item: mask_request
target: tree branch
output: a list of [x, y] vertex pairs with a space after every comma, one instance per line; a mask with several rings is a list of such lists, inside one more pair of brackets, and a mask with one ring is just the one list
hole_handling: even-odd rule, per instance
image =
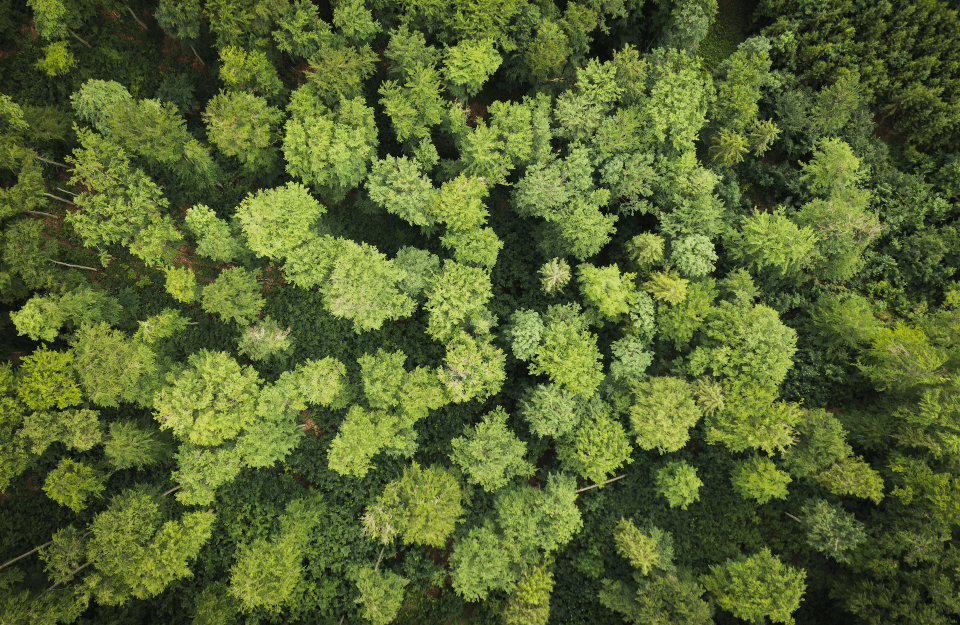
[[627, 476], [626, 474], [613, 478], [599, 484], [595, 484], [587, 487], [576, 490], [575, 493], [580, 493], [600, 486], [605, 485], [610, 483], [621, 479]]
[[[78, 572], [91, 565], [94, 561], [92, 560], [79, 567], [70, 573], [70, 577], [74, 576]], [[49, 592], [53, 590], [64, 582], [61, 581], [52, 586], [45, 592]]]
[[56, 264], [74, 268], [84, 269], [92, 271], [99, 271], [98, 269], [90, 267], [84, 266], [65, 263], [51, 259], [47, 259], [48, 261]]
[[377, 572], [385, 549], [385, 544], [381, 549], [378, 559], [378, 560], [375, 566], [374, 572]]
[[124, 5], [133, 18], [142, 28], [145, 32], [148, 29], [146, 25], [141, 21], [140, 21], [129, 6], [130, 5]]
[[8, 561], [2, 565], [0, 565], [0, 570], [1, 570], [9, 565], [29, 556], [30, 555], [37, 552], [42, 548], [47, 546], [53, 543], [52, 540], [18, 557]]
[[57, 166], [63, 168], [67, 168], [67, 166], [58, 162], [46, 159], [37, 155], [35, 155], [37, 159], [43, 162]]
[[166, 496], [182, 488], [184, 486], [182, 485], [178, 485], [178, 486], [167, 491], [162, 494], [161, 496]]
[[70, 201], [48, 193], [44, 192], [43, 191], [43, 195], [56, 200], [69, 204], [73, 206], [76, 206], [76, 204]]
[[784, 512], [785, 515], [789, 517], [800, 523], [803, 523], [803, 521], [790, 513]]
[[78, 35], [71, 29], [68, 28], [67, 31], [74, 37], [89, 48], [92, 49], [92, 46]]
[[52, 218], [56, 219], [60, 219], [60, 216], [54, 214], [38, 211], [25, 210], [24, 213], [36, 216], [40, 216]]

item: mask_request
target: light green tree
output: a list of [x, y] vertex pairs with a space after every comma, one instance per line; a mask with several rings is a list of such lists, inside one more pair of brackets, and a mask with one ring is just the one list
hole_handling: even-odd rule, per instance
[[360, 605], [360, 612], [362, 617], [375, 625], [387, 625], [395, 619], [398, 612], [403, 607], [404, 595], [404, 588], [410, 581], [390, 571], [379, 572], [368, 568], [362, 568], [359, 572], [359, 579], [357, 583], [361, 595], [354, 601]]
[[697, 475], [696, 469], [682, 460], [666, 462], [656, 473], [656, 486], [659, 493], [665, 497], [671, 507], [679, 507], [685, 511], [690, 504], [699, 500], [699, 490], [704, 484]]
[[495, 72], [502, 62], [502, 57], [496, 52], [493, 40], [489, 39], [474, 40], [461, 40], [457, 45], [447, 49], [445, 53], [444, 64], [444, 76], [448, 89], [453, 96], [462, 101], [470, 100], [479, 92], [484, 82]]
[[631, 433], [636, 436], [637, 445], [643, 449], [656, 449], [662, 454], [677, 451], [683, 447], [690, 438], [689, 430], [696, 425], [703, 413], [694, 400], [691, 385], [683, 379], [669, 376], [659, 376], [633, 386], [633, 402], [630, 408]]
[[735, 490], [746, 499], [752, 499], [761, 504], [768, 503], [772, 498], [785, 499], [787, 495], [787, 486], [792, 480], [789, 474], [776, 468], [774, 462], [765, 456], [753, 455], [737, 463], [731, 474], [731, 479]]
[[57, 467], [47, 475], [43, 490], [52, 499], [78, 513], [86, 507], [90, 498], [99, 498], [105, 487], [103, 483], [104, 477], [91, 467], [68, 458], [63, 458]]
[[247, 170], [255, 171], [267, 168], [277, 159], [277, 149], [272, 146], [279, 141], [277, 130], [283, 115], [277, 108], [269, 106], [266, 100], [250, 93], [236, 92], [221, 92], [210, 100], [203, 114], [203, 119], [206, 125], [209, 139], [226, 155], [236, 157]]
[[624, 465], [632, 462], [630, 456], [633, 450], [622, 425], [610, 415], [610, 407], [594, 399], [588, 405], [586, 413], [572, 432], [557, 444], [557, 454], [562, 465], [567, 469], [593, 483], [601, 485], [609, 477], [614, 474]]
[[480, 485], [484, 490], [491, 492], [506, 485], [517, 476], [529, 475], [533, 469], [532, 465], [524, 460], [526, 445], [515, 436], [506, 425], [508, 415], [500, 406], [483, 416], [482, 422], [466, 429], [464, 435], [452, 440], [453, 452], [450, 457], [465, 473], [469, 482]]
[[249, 325], [259, 313], [265, 301], [260, 292], [260, 287], [257, 280], [258, 274], [241, 267], [232, 267], [222, 271], [215, 281], [203, 287], [200, 298], [202, 308], [207, 312], [218, 314], [225, 320], [231, 320], [242, 326]]
[[714, 597], [718, 605], [738, 618], [760, 624], [769, 619], [775, 623], [793, 624], [792, 614], [798, 608], [805, 589], [803, 573], [785, 565], [766, 548], [755, 555], [711, 566], [710, 573], [699, 578], [704, 586]]
[[545, 374], [549, 376], [551, 381], [582, 397], [590, 397], [602, 381], [601, 356], [596, 345], [596, 336], [586, 330], [582, 318], [578, 313], [572, 318], [566, 318], [559, 308], [551, 306], [546, 317], [542, 343], [537, 349], [528, 370], [532, 375]]

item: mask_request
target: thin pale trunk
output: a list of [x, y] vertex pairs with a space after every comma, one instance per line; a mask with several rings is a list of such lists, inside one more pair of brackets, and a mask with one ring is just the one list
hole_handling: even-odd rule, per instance
[[803, 523], [803, 521], [790, 513], [784, 512], [785, 515], [789, 517], [800, 523]]
[[74, 268], [84, 269], [92, 271], [99, 271], [98, 269], [90, 267], [84, 266], [65, 263], [51, 259], [46, 259], [50, 262], [60, 265], [69, 267]]
[[125, 7], [131, 15], [133, 18], [143, 29], [145, 31], [148, 29], [146, 25], [141, 21], [139, 20], [132, 10], [128, 5], [125, 5]]
[[55, 195], [44, 192], [43, 191], [43, 195], [50, 198], [55, 199], [61, 202], [72, 205], [72, 206], [76, 206], [76, 204], [70, 201]]
[[182, 485], [178, 485], [178, 486], [167, 491], [160, 496], [166, 496], [182, 488], [184, 486]]
[[[79, 567], [70, 573], [70, 577], [76, 574], [87, 567], [94, 563], [92, 560]], [[63, 582], [59, 582], [49, 588], [48, 588], [46, 592], [50, 592], [60, 585]]]
[[385, 544], [381, 549], [378, 559], [378, 560], [375, 566], [374, 572], [377, 572], [385, 549]]
[[0, 570], [16, 562], [29, 556], [34, 553], [38, 552], [41, 548], [45, 547], [53, 543], [53, 540], [48, 542], [18, 557], [8, 561], [2, 565], [0, 565]]
[[72, 30], [68, 28], [67, 31], [74, 37], [89, 48], [92, 49], [92, 47], [88, 42], [83, 39]]
[[205, 64], [197, 52], [193, 45], [190, 45], [190, 47], [198, 61], [204, 66], [205, 66]]
[[23, 212], [27, 214], [38, 216], [47, 217], [56, 219], [60, 219], [60, 216], [54, 214], [38, 211], [34, 211], [28, 210]]
[[600, 486], [605, 485], [624, 478], [628, 475], [626, 474], [610, 479], [600, 484], [596, 484], [583, 488], [576, 490], [575, 493], [580, 493]]
[[60, 187], [55, 187], [60, 191], [69, 194], [73, 196], [79, 195], [64, 189], [63, 189]]
[[42, 157], [38, 156], [36, 156], [37, 159], [43, 162], [57, 166], [63, 168], [67, 168], [67, 166], [58, 162], [46, 159]]

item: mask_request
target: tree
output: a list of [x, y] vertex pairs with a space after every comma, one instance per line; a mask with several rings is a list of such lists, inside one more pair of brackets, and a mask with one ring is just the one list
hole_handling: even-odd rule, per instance
[[164, 446], [157, 437], [158, 433], [154, 430], [140, 427], [131, 422], [114, 422], [109, 425], [109, 434], [104, 442], [104, 452], [107, 459], [114, 468], [121, 470], [134, 467], [141, 469], [145, 466], [154, 464], [160, 461], [165, 454]]
[[422, 543], [437, 548], [445, 547], [448, 536], [452, 534], [457, 523], [461, 521], [463, 510], [459, 485], [451, 472], [441, 467], [433, 466], [423, 469], [415, 462], [405, 468], [401, 479], [387, 485], [375, 504], [367, 507], [366, 514], [362, 518], [365, 534], [386, 544], [391, 543], [394, 534], [400, 534], [404, 544]]
[[319, 50], [310, 60], [310, 67], [306, 73], [308, 82], [305, 88], [309, 91], [310, 95], [328, 106], [343, 106], [352, 100], [360, 100], [364, 81], [374, 73], [377, 55], [368, 44], [357, 46], [349, 46], [321, 41]]
[[601, 356], [596, 345], [596, 336], [585, 330], [582, 318], [577, 313], [574, 319], [567, 319], [558, 307], [551, 306], [547, 313], [543, 341], [537, 349], [533, 360], [529, 366], [529, 370], [532, 375], [545, 374], [549, 376], [551, 381], [584, 398], [590, 397], [602, 381]]
[[558, 258], [554, 258], [543, 265], [540, 270], [542, 290], [548, 294], [553, 295], [560, 291], [569, 282], [571, 273], [570, 268], [566, 260]]
[[506, 424], [508, 416], [502, 407], [498, 407], [484, 416], [482, 422], [466, 429], [463, 435], [451, 441], [453, 452], [450, 457], [465, 473], [469, 482], [480, 485], [486, 492], [491, 492], [506, 485], [517, 476], [529, 475], [534, 467], [524, 460], [527, 445], [519, 440], [509, 429]]
[[859, 170], [861, 162], [854, 155], [849, 145], [838, 139], [821, 139], [816, 145], [814, 156], [809, 163], [802, 164], [803, 172], [800, 178], [809, 188], [812, 193], [828, 195], [845, 190], [857, 184], [863, 175]]
[[654, 354], [646, 350], [647, 342], [642, 338], [632, 335], [628, 335], [616, 341], [610, 346], [613, 359], [610, 365], [609, 373], [614, 379], [630, 385], [646, 378], [646, 371], [653, 361]]
[[188, 357], [188, 368], [178, 375], [168, 374], [167, 385], [158, 392], [154, 401], [155, 416], [162, 429], [171, 429], [177, 437], [196, 445], [215, 446], [235, 437], [244, 428], [254, 423], [256, 416], [256, 403], [259, 392], [259, 376], [255, 370], [247, 366], [241, 366], [225, 352], [214, 352], [202, 350]]
[[656, 473], [656, 486], [659, 493], [665, 497], [671, 507], [679, 507], [684, 511], [692, 503], [699, 500], [699, 489], [703, 484], [697, 475], [696, 469], [682, 460], [666, 462]]
[[99, 498], [104, 489], [103, 478], [97, 471], [81, 462], [76, 462], [68, 458], [63, 458], [58, 466], [48, 474], [44, 486], [44, 492], [52, 499], [78, 513], [86, 507], [89, 498]]
[[387, 155], [385, 159], [374, 162], [366, 184], [366, 188], [372, 200], [379, 204], [389, 212], [400, 217], [412, 225], [429, 226], [434, 223], [434, 218], [428, 212], [436, 190], [430, 180], [422, 173], [421, 164], [416, 160], [404, 156], [397, 158]]
[[633, 450], [622, 425], [611, 416], [609, 406], [595, 398], [588, 403], [583, 417], [573, 431], [557, 445], [557, 455], [564, 467], [594, 483], [602, 485], [609, 476], [614, 474], [625, 464], [632, 462], [630, 456]]
[[645, 625], [708, 625], [713, 623], [713, 606], [701, 598], [706, 589], [693, 579], [675, 574], [646, 576], [635, 575], [636, 586], [628, 586], [620, 581], [603, 580], [604, 586], [599, 595], [600, 602], [609, 609], [620, 613], [625, 621]]
[[694, 376], [709, 371], [715, 377], [721, 377], [731, 380], [749, 380], [774, 388], [780, 384], [793, 364], [792, 358], [796, 350], [797, 332], [783, 324], [775, 310], [760, 304], [746, 310], [727, 302], [720, 302], [707, 317], [702, 329], [703, 339], [690, 356], [689, 370]]
[[275, 23], [281, 16], [286, 3], [275, 0], [210, 0], [205, 7], [205, 14], [209, 21], [211, 31], [217, 35], [217, 48], [246, 44], [255, 45], [268, 37]]
[[555, 384], [540, 384], [525, 393], [519, 404], [519, 413], [527, 422], [532, 432], [541, 438], [545, 436], [560, 437], [572, 431], [580, 420], [579, 403], [576, 395]]
[[634, 298], [635, 287], [633, 280], [636, 274], [621, 274], [618, 267], [614, 265], [598, 268], [589, 263], [581, 263], [577, 269], [578, 280], [583, 297], [599, 311], [602, 316], [611, 319], [616, 319], [629, 312], [630, 304]]
[[22, 429], [17, 433], [17, 438], [30, 443], [27, 447], [32, 455], [38, 456], [44, 453], [53, 442], [59, 441], [69, 448], [79, 451], [87, 451], [102, 442], [102, 428], [99, 417], [100, 412], [83, 408], [56, 412], [34, 412], [23, 417]]
[[784, 565], [765, 548], [756, 554], [739, 560], [729, 560], [724, 564], [710, 566], [710, 574], [701, 576], [700, 580], [708, 592], [712, 593], [720, 607], [730, 612], [736, 617], [759, 624], [767, 618], [774, 622], [793, 624], [791, 615], [798, 607], [805, 589], [802, 573]]
[[777, 469], [773, 461], [766, 457], [758, 455], [753, 455], [737, 463], [731, 474], [731, 479], [735, 490], [745, 499], [754, 499], [760, 504], [765, 504], [772, 498], [785, 499], [787, 495], [787, 486], [792, 480], [788, 473]]
[[746, 379], [735, 379], [723, 385], [723, 408], [716, 411], [706, 419], [706, 441], [711, 444], [723, 443], [731, 451], [736, 453], [751, 448], [760, 448], [770, 455], [777, 451], [782, 451], [795, 443], [793, 428], [804, 416], [798, 405], [777, 400], [773, 391], [768, 387]]
[[294, 345], [294, 341], [290, 337], [291, 328], [282, 329], [279, 324], [268, 315], [264, 319], [256, 322], [247, 328], [241, 336], [238, 343], [238, 351], [255, 361], [285, 360]]
[[583, 525], [580, 512], [576, 505], [576, 477], [562, 474], [549, 474], [546, 487], [542, 489], [534, 489], [528, 486], [516, 486], [500, 491], [494, 501], [497, 517], [497, 522], [503, 533], [503, 537], [516, 545], [523, 559], [527, 559], [543, 551], [549, 554], [568, 542]]
[[489, 270], [495, 266], [499, 252], [503, 247], [503, 242], [497, 236], [494, 230], [488, 227], [469, 230], [448, 230], [446, 234], [441, 237], [441, 242], [447, 249], [453, 249], [455, 259], [458, 263], [477, 265]]
[[717, 92], [715, 108], [710, 118], [713, 123], [734, 133], [743, 133], [756, 118], [759, 109], [758, 105], [762, 95], [761, 88], [771, 82], [770, 72], [771, 60], [768, 52], [772, 46], [765, 37], [755, 37], [741, 43], [736, 52], [725, 60], [715, 71]]
[[260, 292], [260, 287], [257, 281], [258, 274], [241, 267], [232, 267], [222, 271], [216, 280], [202, 288], [201, 297], [201, 304], [204, 310], [208, 312], [218, 314], [225, 319], [234, 321], [242, 326], [249, 325], [258, 314], [265, 302]]
[[685, 300], [687, 287], [689, 281], [681, 278], [674, 272], [669, 271], [667, 272], [654, 272], [651, 276], [650, 280], [643, 284], [643, 288], [655, 298], [659, 300], [668, 302], [675, 305]]
[[347, 238], [339, 242], [337, 254], [328, 278], [321, 287], [324, 306], [331, 315], [352, 321], [356, 333], [379, 329], [385, 321], [401, 318], [410, 315], [415, 307], [414, 301], [399, 289], [406, 273], [373, 247], [365, 244], [358, 244]]
[[629, 520], [621, 518], [614, 530], [614, 540], [618, 551], [635, 568], [643, 575], [647, 575], [658, 565], [667, 563], [661, 563], [657, 552], [658, 542], [656, 535], [647, 536]]
[[921, 386], [932, 385], [945, 381], [945, 371], [943, 367], [947, 361], [947, 356], [942, 349], [933, 344], [922, 329], [909, 326], [900, 322], [893, 328], [882, 328], [875, 332], [871, 347], [865, 350], [863, 359], [858, 364], [860, 369], [874, 385], [878, 391], [896, 391], [903, 392]]
[[725, 127], [720, 129], [718, 133], [714, 136], [710, 151], [712, 158], [712, 164], [724, 167], [728, 167], [734, 164], [743, 162], [744, 156], [747, 152], [750, 144], [749, 140], [743, 135], [730, 129]]
[[427, 334], [440, 341], [448, 341], [456, 337], [460, 326], [481, 313], [488, 300], [492, 297], [489, 273], [480, 268], [472, 267], [449, 260], [445, 260], [442, 269], [430, 282], [427, 288], [427, 301], [424, 307], [428, 312]]
[[811, 476], [841, 459], [852, 455], [852, 449], [846, 441], [847, 433], [838, 419], [831, 413], [823, 409], [804, 410], [796, 426], [800, 438], [796, 444], [784, 450], [782, 455], [785, 467], [794, 475], [800, 477]]
[[[71, 183], [83, 185], [90, 191], [76, 196], [76, 203], [82, 210], [67, 215], [65, 221], [77, 231], [85, 245], [98, 248], [117, 243], [127, 246], [130, 252], [149, 263], [155, 263], [178, 236], [169, 218], [162, 214], [167, 208], [167, 202], [156, 185], [140, 170], [132, 167], [123, 150], [96, 134], [80, 128], [78, 132], [82, 148], [65, 159], [74, 165]], [[101, 249], [101, 260], [105, 267], [107, 254]]]
[[368, 568], [362, 568], [359, 572], [358, 588], [362, 594], [354, 601], [361, 605], [360, 612], [362, 617], [375, 625], [386, 625], [393, 621], [399, 611], [403, 607], [404, 595], [404, 588], [410, 581], [390, 571], [379, 573]]
[[815, 498], [807, 501], [803, 506], [800, 520], [806, 527], [808, 545], [840, 562], [848, 562], [850, 557], [846, 553], [867, 539], [863, 523], [856, 520], [854, 516], [839, 506], [835, 506], [820, 498]]
[[519, 309], [511, 313], [509, 325], [505, 328], [504, 337], [509, 340], [512, 352], [517, 359], [528, 361], [535, 353], [540, 343], [544, 327], [540, 316], [536, 311], [525, 309]]
[[314, 527], [320, 522], [324, 507], [319, 497], [295, 500], [288, 505], [285, 512], [280, 518], [280, 532], [273, 539], [261, 538], [242, 545], [232, 567], [229, 592], [240, 602], [244, 610], [262, 608], [276, 613], [290, 597], [302, 573], [303, 551], [311, 539]]
[[106, 132], [109, 112], [114, 104], [121, 102], [132, 102], [132, 97], [127, 89], [117, 82], [92, 79], [84, 82], [80, 89], [70, 96], [72, 106], [76, 114], [80, 119], [89, 123], [100, 132]]
[[636, 264], [641, 270], [655, 265], [663, 259], [664, 247], [664, 240], [658, 235], [651, 233], [642, 233], [635, 236], [629, 240], [625, 247], [630, 260]]
[[398, 141], [411, 147], [415, 141], [429, 139], [430, 129], [443, 121], [447, 109], [441, 94], [442, 89], [440, 72], [435, 68], [435, 60], [426, 63], [418, 62], [404, 71], [402, 84], [392, 80], [385, 81], [380, 85], [381, 104], [390, 118]]
[[700, 329], [713, 310], [713, 303], [717, 294], [714, 288], [715, 283], [712, 278], [706, 278], [690, 284], [685, 297], [680, 303], [673, 305], [662, 303], [658, 305], [658, 325], [660, 329], [660, 339], [672, 342], [675, 348], [679, 350], [685, 348]]
[[883, 481], [880, 475], [865, 462], [861, 456], [842, 458], [827, 469], [814, 476], [814, 479], [832, 493], [838, 495], [851, 495], [872, 500], [877, 506], [883, 498]]
[[237, 216], [249, 247], [259, 256], [278, 260], [287, 257], [300, 246], [310, 243], [316, 236], [313, 229], [327, 209], [315, 200], [303, 185], [289, 181], [285, 186], [258, 191], [247, 196], [237, 208]]
[[809, 227], [798, 228], [794, 222], [784, 216], [782, 207], [778, 207], [774, 212], [768, 213], [755, 210], [754, 214], [744, 220], [740, 232], [731, 233], [728, 240], [729, 251], [734, 258], [758, 269], [772, 268], [781, 276], [794, 275], [810, 262], [817, 240], [816, 233]]
[[268, 168], [277, 158], [277, 149], [272, 147], [278, 140], [277, 128], [283, 116], [279, 109], [269, 106], [266, 100], [253, 94], [235, 92], [228, 93], [222, 92], [210, 100], [203, 115], [209, 138], [224, 154], [238, 158], [243, 166], [251, 172]]
[[711, 80], [702, 76], [698, 63], [692, 55], [673, 49], [657, 48], [649, 56], [649, 95], [640, 102], [641, 119], [644, 123], [645, 142], [666, 144], [677, 153], [689, 150], [705, 122], [709, 105], [715, 99], [715, 91]]
[[518, 548], [515, 543], [498, 535], [489, 521], [481, 526], [473, 528], [462, 538], [455, 543], [453, 552], [449, 559], [453, 587], [465, 600], [474, 601], [486, 598], [491, 591], [508, 589], [514, 585], [520, 576], [520, 570], [516, 563], [519, 558]]
[[395, 442], [402, 447], [403, 441], [396, 441], [402, 429], [397, 417], [384, 411], [369, 411], [357, 405], [352, 405], [344, 421], [338, 428], [338, 434], [331, 443], [328, 452], [328, 466], [341, 475], [351, 475], [362, 479], [372, 467], [371, 459], [390, 443]]
[[373, 109], [365, 105], [363, 98], [344, 99], [334, 110], [329, 109], [302, 87], [293, 92], [287, 111], [291, 115], [285, 125], [283, 151], [287, 173], [309, 184], [328, 203], [337, 203], [365, 179], [377, 145], [377, 132], [373, 116]]
[[154, 393], [160, 381], [161, 368], [154, 352], [148, 345], [130, 338], [124, 333], [113, 329], [105, 322], [89, 325], [83, 324], [72, 339], [78, 376], [86, 394], [96, 404], [107, 407], [117, 407], [121, 403], [135, 403], [145, 407], [152, 406]]
[[495, 72], [502, 62], [502, 57], [495, 51], [493, 39], [482, 39], [473, 41], [467, 40], [461, 41], [455, 46], [446, 49], [444, 61], [444, 76], [448, 89], [457, 100], [465, 101], [474, 97], [480, 90], [487, 78]]
[[219, 74], [221, 80], [227, 89], [255, 94], [261, 94], [268, 98], [274, 98], [285, 91], [275, 68], [263, 51], [255, 49], [248, 50], [234, 45], [219, 48], [219, 54], [221, 63]]
[[672, 264], [682, 275], [692, 278], [700, 278], [713, 272], [715, 263], [718, 258], [713, 245], [709, 238], [702, 235], [692, 235], [676, 241], [672, 246], [670, 259]]
[[635, 385], [633, 389], [633, 401], [630, 412], [631, 433], [635, 435], [639, 447], [646, 450], [657, 448], [660, 454], [669, 453], [680, 450], [690, 438], [689, 430], [700, 420], [702, 413], [693, 398], [691, 385], [682, 379], [668, 376], [660, 376]]
[[517, 583], [516, 588], [501, 611], [501, 619], [504, 625], [546, 625], [549, 617], [549, 601], [554, 585], [554, 577], [545, 564], [524, 569]]
[[16, 391], [18, 398], [28, 409], [38, 411], [48, 410], [54, 406], [62, 409], [79, 404], [82, 400], [81, 391], [76, 381], [76, 370], [74, 366], [74, 355], [72, 351], [60, 352], [41, 347], [29, 355], [22, 358], [17, 378]]
[[119, 320], [121, 308], [118, 301], [101, 290], [96, 290], [86, 285], [83, 285], [61, 294], [49, 293], [44, 295], [36, 294], [17, 312], [11, 313], [11, 318], [17, 328], [19, 334], [28, 336], [33, 340], [55, 341], [61, 328], [66, 326], [70, 329], [78, 328], [84, 324], [94, 324], [101, 321], [115, 323]]

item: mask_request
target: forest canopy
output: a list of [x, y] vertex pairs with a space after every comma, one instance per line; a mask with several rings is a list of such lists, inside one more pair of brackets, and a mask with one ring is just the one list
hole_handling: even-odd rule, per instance
[[960, 354], [960, 16], [947, 0], [823, 0], [475, 0], [0, 0], [0, 624], [376, 624], [464, 623], [518, 625], [634, 623], [644, 625], [955, 623], [960, 616]]

